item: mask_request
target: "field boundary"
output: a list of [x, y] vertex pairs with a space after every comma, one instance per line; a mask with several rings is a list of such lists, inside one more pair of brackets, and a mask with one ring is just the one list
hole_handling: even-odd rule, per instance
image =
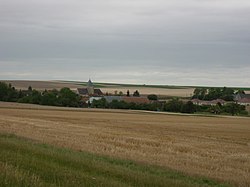
[[84, 112], [93, 112], [110, 113], [114, 113], [133, 114], [147, 114], [162, 115], [181, 116], [187, 116], [206, 117], [226, 118], [241, 118], [245, 119], [250, 117], [246, 116], [235, 116], [223, 115], [203, 114], [187, 114], [183, 113], [165, 112], [156, 111], [138, 110], [118, 109], [109, 109], [89, 108], [84, 108], [64, 107], [50, 106], [31, 104], [27, 104], [11, 102], [0, 102], [0, 108], [7, 109], [17, 109], [36, 110], [42, 110], [61, 111], [65, 111]]

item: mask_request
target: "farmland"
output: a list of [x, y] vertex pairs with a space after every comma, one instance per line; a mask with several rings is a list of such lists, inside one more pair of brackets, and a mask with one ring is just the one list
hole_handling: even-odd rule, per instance
[[0, 134], [0, 186], [85, 186], [112, 186], [116, 187], [123, 186], [170, 186], [174, 187], [213, 186], [223, 187], [227, 185], [216, 182], [203, 177], [190, 177], [174, 171], [152, 166], [148, 166], [144, 164], [139, 164], [132, 161], [117, 159], [109, 157], [97, 155], [81, 151], [81, 152], [63, 148], [59, 148], [45, 144], [39, 143], [26, 138], [22, 138], [11, 135]]
[[237, 117], [207, 117], [183, 115], [173, 115], [157, 113], [150, 113], [135, 111], [107, 110], [85, 109], [76, 109], [49, 107], [33, 105], [27, 105], [8, 103], [0, 103], [0, 132], [13, 134], [40, 142], [50, 144], [54, 146], [68, 148], [77, 151], [87, 152], [93, 154], [109, 156], [119, 159], [133, 160], [138, 163], [157, 166], [163, 168], [179, 171], [187, 175], [194, 177], [201, 176], [239, 186], [248, 186], [250, 183], [250, 127], [249, 118]]
[[[136, 90], [139, 90], [142, 95], [155, 94], [161, 96], [169, 96], [186, 97], [190, 97], [193, 93], [194, 89], [198, 86], [184, 86], [162, 85], [141, 85], [125, 84], [105, 83], [94, 83], [95, 87], [97, 88], [101, 88], [101, 90], [105, 93], [110, 93], [114, 94], [115, 91], [120, 92], [126, 93], [128, 89], [132, 92]], [[86, 82], [69, 81], [42, 81], [14, 80], [8, 80], [6, 81], [2, 80], [3, 82], [10, 83], [15, 87], [18, 89], [26, 89], [30, 86], [33, 88], [41, 91], [46, 89], [49, 90], [56, 89], [60, 89], [64, 87], [67, 87], [73, 90], [75, 90], [80, 87], [84, 87], [86, 86]], [[236, 90], [241, 89], [245, 90], [246, 93], [250, 93], [250, 88], [233, 88]], [[207, 87], [202, 87], [205, 88]]]
[[[132, 94], [135, 90], [139, 90], [140, 94], [144, 95], [155, 94], [164, 98], [165, 97], [190, 97], [193, 93], [193, 92], [196, 87], [194, 86], [182, 86], [160, 85], [140, 85], [126, 84], [104, 83], [94, 83], [94, 84], [96, 88], [100, 88], [103, 92], [104, 93], [111, 93], [111, 94], [122, 92], [126, 94], [127, 90], [130, 90]], [[38, 81], [10, 80], [6, 81], [2, 80], [3, 82], [10, 83], [16, 88], [25, 90], [30, 86], [35, 89], [38, 90], [42, 91], [46, 89], [49, 90], [56, 89], [60, 89], [64, 87], [68, 87], [72, 90], [76, 91], [77, 88], [82, 87], [86, 87], [86, 82], [66, 81]], [[235, 90], [241, 89], [245, 90], [246, 93], [250, 93], [250, 88], [235, 88]]]
[[[114, 93], [115, 91], [120, 92], [126, 93], [128, 89], [132, 92], [136, 90], [139, 90], [141, 94], [147, 95], [148, 94], [154, 94], [166, 96], [170, 96], [189, 97], [193, 92], [194, 88], [187, 87], [169, 86], [155, 86], [139, 85], [119, 84], [99, 83], [95, 83], [95, 87], [98, 88], [102, 88], [100, 89], [104, 92], [102, 93]], [[10, 83], [15, 87], [18, 89], [26, 89], [30, 86], [35, 89], [40, 90], [45, 90], [60, 89], [64, 87], [67, 87], [73, 90], [75, 90], [80, 87], [85, 87], [87, 83], [81, 82], [80, 82], [58, 81], [5, 81], [3, 82]]]

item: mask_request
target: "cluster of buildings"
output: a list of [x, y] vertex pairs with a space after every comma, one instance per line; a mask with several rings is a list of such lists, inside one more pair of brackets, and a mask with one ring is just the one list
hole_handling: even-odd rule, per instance
[[250, 106], [250, 94], [247, 94], [240, 93], [236, 94], [234, 99], [237, 103], [241, 105]]
[[[238, 93], [234, 95], [234, 101], [239, 104], [242, 105], [246, 106], [250, 106], [250, 94], [248, 94]], [[208, 105], [213, 106], [218, 104], [219, 102], [222, 106], [223, 105], [227, 103], [225, 100], [219, 99], [214, 100], [210, 101], [201, 100], [197, 99], [192, 99], [193, 104], [200, 105], [200, 106], [203, 105]]]
[[[91, 104], [94, 100], [99, 100], [103, 98], [105, 98], [108, 103], [112, 102], [113, 100], [122, 101], [129, 103], [144, 104], [148, 104], [152, 102], [146, 97], [138, 96], [122, 96], [105, 94], [100, 90], [102, 89], [95, 88], [94, 85], [91, 80], [89, 80], [86, 87], [82, 88], [77, 88], [77, 94], [78, 94], [83, 97], [82, 98], [83, 102], [87, 104]], [[222, 106], [228, 102], [222, 99], [218, 99], [210, 101], [201, 100], [197, 99], [192, 99], [193, 104], [200, 105], [205, 105], [214, 106], [218, 104], [219, 102]], [[247, 94], [239, 93], [235, 95], [234, 96], [234, 101], [239, 104], [241, 105], [250, 106], [250, 94]]]
[[99, 100], [103, 98], [105, 98], [108, 103], [112, 102], [113, 100], [122, 101], [129, 103], [144, 104], [149, 104], [150, 102], [150, 100], [146, 97], [136, 96], [121, 96], [104, 94], [101, 90], [101, 89], [94, 88], [94, 85], [90, 79], [87, 83], [87, 87], [83, 88], [77, 88], [77, 95], [78, 93], [81, 97], [82, 95], [83, 102], [90, 104], [95, 100]]
[[219, 102], [222, 106], [223, 105], [227, 102], [221, 99], [218, 99], [210, 101], [203, 100], [197, 99], [193, 99], [191, 100], [193, 104], [197, 105], [201, 105], [199, 106], [203, 105], [207, 105], [214, 106], [218, 104]]

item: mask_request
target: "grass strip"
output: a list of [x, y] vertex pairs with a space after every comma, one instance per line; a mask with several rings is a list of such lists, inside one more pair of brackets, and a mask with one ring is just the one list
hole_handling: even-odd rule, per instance
[[60, 148], [45, 144], [38, 143], [31, 140], [15, 136], [16, 135], [0, 134], [0, 186], [83, 186], [139, 186], [143, 186], [147, 187], [156, 186], [179, 186], [219, 186], [217, 187], [228, 186], [206, 178], [186, 176], [178, 172], [165, 169], [158, 167], [135, 163], [133, 161], [117, 159], [105, 156], [102, 156], [85, 152], [79, 152], [64, 148]]

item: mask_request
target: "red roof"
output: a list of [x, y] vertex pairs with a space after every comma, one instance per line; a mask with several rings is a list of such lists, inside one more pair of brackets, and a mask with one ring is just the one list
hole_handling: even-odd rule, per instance
[[237, 102], [239, 103], [243, 103], [250, 104], [250, 98], [244, 98], [242, 99], [241, 99]]
[[203, 105], [215, 105], [219, 103], [223, 104], [227, 103], [223, 100], [222, 99], [218, 99], [210, 101], [195, 99], [193, 99], [190, 101], [196, 104], [197, 103]]
[[150, 100], [148, 98], [144, 97], [122, 97], [122, 100], [128, 103], [144, 104], [149, 104], [150, 102]]

